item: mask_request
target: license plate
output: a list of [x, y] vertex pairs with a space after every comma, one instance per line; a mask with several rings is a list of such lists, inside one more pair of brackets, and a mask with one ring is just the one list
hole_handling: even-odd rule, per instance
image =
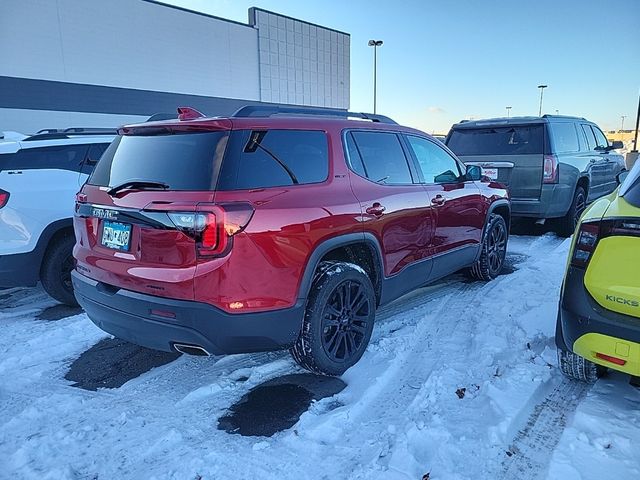
[[487, 177], [493, 180], [497, 180], [498, 178], [498, 168], [482, 168], [482, 174]]
[[101, 244], [106, 247], [118, 250], [129, 250], [131, 233], [131, 225], [114, 222], [104, 221]]

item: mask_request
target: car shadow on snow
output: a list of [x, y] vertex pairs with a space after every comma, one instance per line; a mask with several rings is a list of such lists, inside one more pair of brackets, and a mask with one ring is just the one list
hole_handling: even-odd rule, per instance
[[312, 402], [335, 395], [345, 389], [346, 385], [340, 378], [316, 375], [309, 373], [287, 375], [270, 380], [254, 387], [237, 402], [231, 406], [228, 413], [218, 419], [218, 429], [231, 433], [246, 436], [264, 436], [268, 437], [293, 426], [304, 412], [308, 410]]
[[45, 309], [36, 316], [37, 320], [51, 321], [55, 321], [63, 319], [69, 317], [81, 314], [83, 311], [81, 307], [73, 307], [61, 304], [58, 304]]
[[74, 382], [72, 386], [88, 390], [95, 391], [99, 388], [119, 388], [125, 383], [156, 367], [170, 363], [179, 357], [180, 353], [157, 351], [135, 345], [116, 338], [105, 338], [81, 354], [71, 365], [64, 379]]

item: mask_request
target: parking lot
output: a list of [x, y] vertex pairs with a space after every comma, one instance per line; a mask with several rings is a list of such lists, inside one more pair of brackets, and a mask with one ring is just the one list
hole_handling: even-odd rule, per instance
[[628, 377], [611, 373], [591, 387], [562, 378], [557, 368], [553, 338], [558, 294], [570, 241], [548, 233], [537, 236], [512, 236], [504, 274], [493, 283], [470, 282], [457, 274], [400, 299], [380, 310], [371, 343], [362, 360], [339, 379], [305, 374], [284, 351], [208, 358], [150, 351], [110, 337], [95, 327], [80, 310], [57, 305], [38, 288], [5, 290], [1, 293], [0, 332], [0, 455], [3, 478], [74, 479], [148, 478], [203, 479], [230, 478], [422, 478], [438, 479], [517, 478], [637, 478], [640, 473], [637, 445], [640, 441], [640, 391], [628, 384]]

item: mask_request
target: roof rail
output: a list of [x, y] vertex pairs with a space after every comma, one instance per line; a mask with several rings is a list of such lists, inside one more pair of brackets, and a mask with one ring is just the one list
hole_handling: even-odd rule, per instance
[[542, 118], [566, 118], [577, 119], [587, 121], [584, 117], [580, 117], [567, 115], [559, 115], [546, 114], [542, 115]]
[[381, 115], [365, 113], [349, 112], [345, 110], [324, 108], [309, 107], [291, 106], [252, 105], [250, 105], [240, 108], [231, 117], [238, 118], [256, 117], [261, 118], [277, 115], [300, 115], [323, 116], [330, 116], [344, 118], [358, 118], [379, 123], [396, 124], [398, 123], [388, 117]]
[[87, 136], [110, 135], [117, 135], [117, 129], [109, 128], [95, 128], [73, 127], [63, 129], [44, 129], [39, 131], [35, 134], [23, 139], [23, 141], [48, 140], [59, 139], [67, 139], [71, 136]]

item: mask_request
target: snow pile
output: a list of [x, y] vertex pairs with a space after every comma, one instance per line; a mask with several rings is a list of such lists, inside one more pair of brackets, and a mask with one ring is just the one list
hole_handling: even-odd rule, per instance
[[71, 363], [106, 336], [81, 314], [53, 322], [37, 320], [38, 313], [52, 304], [38, 289], [8, 293], [0, 315], [0, 477], [46, 479], [286, 479], [419, 479], [428, 472], [431, 480], [500, 478], [537, 479], [640, 478], [640, 458], [636, 452], [640, 441], [640, 393], [615, 374], [591, 388], [564, 380], [557, 371], [553, 338], [558, 297], [569, 243], [551, 235], [511, 238], [509, 258], [517, 260], [514, 271], [490, 283], [469, 282], [457, 274], [380, 309], [371, 344], [360, 362], [342, 377], [348, 386], [339, 394], [314, 402], [293, 427], [269, 437], [245, 437], [218, 430], [217, 422], [237, 400], [263, 382], [300, 371], [285, 352], [207, 358], [183, 357], [131, 380], [118, 388], [91, 392], [74, 388], [64, 377]]

